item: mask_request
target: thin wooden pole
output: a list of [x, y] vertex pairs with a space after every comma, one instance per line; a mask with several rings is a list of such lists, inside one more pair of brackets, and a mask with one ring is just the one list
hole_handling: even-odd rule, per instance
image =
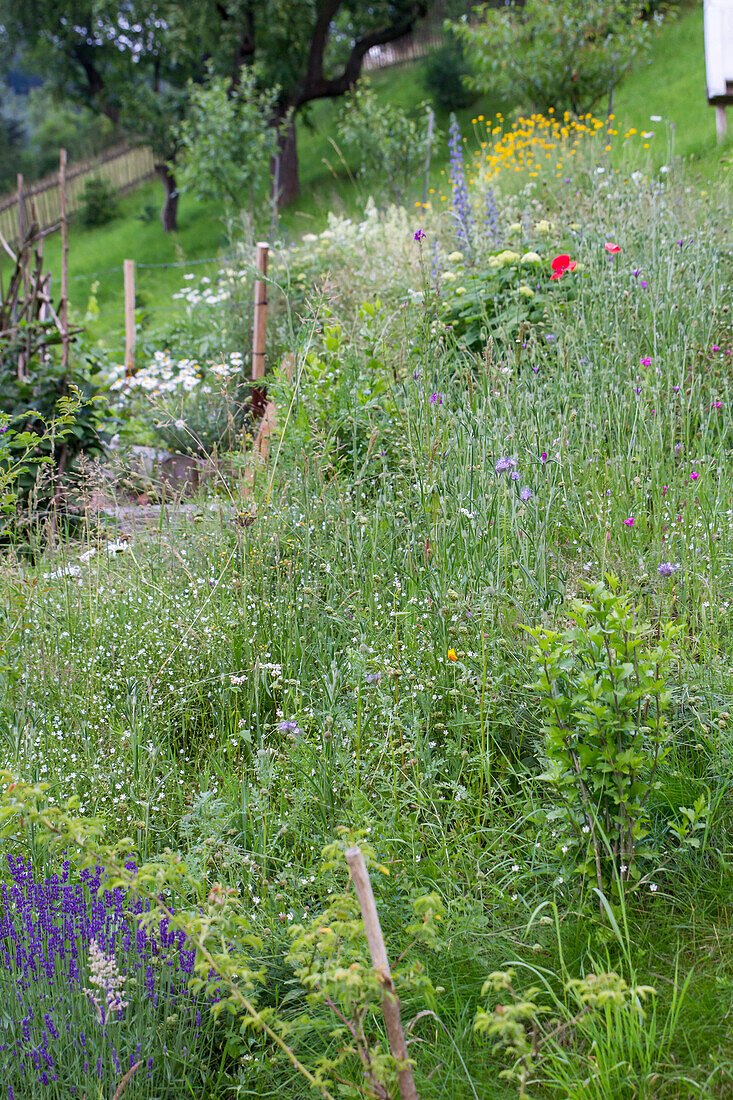
[[370, 880], [361, 849], [357, 846], [346, 850], [345, 854], [360, 905], [368, 944], [374, 969], [379, 973], [385, 991], [382, 1000], [382, 1006], [391, 1052], [398, 1065], [397, 1074], [401, 1100], [419, 1100], [415, 1085], [401, 1021], [400, 1006], [395, 990]]
[[59, 163], [59, 195], [62, 247], [60, 320], [62, 328], [62, 369], [68, 368], [69, 352], [68, 313], [68, 254], [69, 248], [66, 197], [66, 178], [67, 156], [66, 150], [62, 148], [60, 152]]
[[19, 244], [22, 245], [25, 237], [25, 220], [24, 197], [24, 178], [22, 173], [17, 173], [17, 200], [18, 208], [17, 210], [18, 224]]
[[136, 340], [135, 325], [135, 270], [134, 259], [125, 259], [123, 264], [124, 280], [125, 344], [125, 369], [126, 377], [131, 377], [135, 372], [135, 344]]
[[254, 317], [252, 363], [252, 380], [264, 378], [265, 370], [266, 325], [267, 317], [267, 286], [266, 282], [269, 244], [265, 242], [259, 242], [256, 246], [256, 265], [258, 276], [254, 285]]

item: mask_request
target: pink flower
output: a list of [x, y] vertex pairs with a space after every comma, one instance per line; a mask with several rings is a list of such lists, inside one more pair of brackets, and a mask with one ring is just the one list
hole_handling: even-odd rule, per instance
[[712, 407], [716, 409], [721, 409], [722, 407], [722, 402], [718, 401], [714, 402]]
[[662, 488], [662, 495], [666, 495], [666, 494], [668, 491], [668, 486], [664, 485]]
[[621, 247], [613, 242], [606, 242], [604, 247], [609, 254], [616, 254], [621, 251]]
[[645, 367], [651, 366], [652, 361], [651, 357], [640, 357], [640, 364]]
[[633, 517], [629, 517], [623, 520], [623, 524], [629, 527], [631, 527], [634, 525], [635, 521]]
[[547, 462], [547, 460], [548, 456], [546, 452], [542, 452], [540, 456], [540, 460], [543, 464]]
[[694, 481], [698, 479], [700, 475], [698, 471], [693, 471], [690, 475], [690, 476], [689, 480]]

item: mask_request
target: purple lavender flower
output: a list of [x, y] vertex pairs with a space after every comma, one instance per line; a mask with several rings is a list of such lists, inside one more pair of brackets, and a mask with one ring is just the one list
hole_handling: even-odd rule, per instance
[[449, 142], [450, 160], [449, 171], [453, 194], [453, 214], [456, 224], [456, 232], [459, 243], [466, 251], [471, 251], [474, 222], [465, 176], [461, 134], [455, 115], [452, 115], [449, 130]]
[[662, 577], [667, 578], [673, 575], [680, 567], [680, 565], [669, 562], [662, 562], [658, 567], [658, 574]]
[[495, 470], [497, 474], [505, 473], [511, 471], [517, 465], [517, 461], [515, 458], [508, 456], [503, 456], [498, 459], [495, 465]]
[[500, 237], [498, 213], [494, 192], [491, 188], [487, 188], [485, 195], [485, 208], [484, 221], [490, 237], [494, 242], [498, 242]]

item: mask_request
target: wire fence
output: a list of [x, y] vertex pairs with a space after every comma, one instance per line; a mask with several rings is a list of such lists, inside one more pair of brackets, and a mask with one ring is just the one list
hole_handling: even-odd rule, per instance
[[[99, 157], [79, 163], [66, 171], [66, 200], [67, 214], [72, 215], [82, 207], [85, 184], [92, 178], [104, 179], [116, 192], [123, 192], [152, 176], [155, 171], [152, 150], [145, 146], [133, 148], [124, 145], [112, 148]], [[35, 208], [36, 216], [41, 229], [48, 229], [59, 221], [61, 210], [58, 172], [23, 189], [21, 196], [17, 191], [0, 199], [0, 233], [12, 244], [17, 243], [21, 200], [23, 225], [28, 226], [31, 222], [31, 202]]]

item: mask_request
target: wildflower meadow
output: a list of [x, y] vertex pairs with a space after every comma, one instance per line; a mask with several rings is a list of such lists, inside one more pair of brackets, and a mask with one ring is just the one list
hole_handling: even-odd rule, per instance
[[[365, 196], [359, 216], [332, 213], [326, 227], [272, 245], [267, 392], [277, 411], [265, 455], [252, 447], [257, 425], [248, 412], [251, 261], [244, 245], [213, 280], [194, 272], [177, 300], [185, 312], [160, 341], [147, 335], [134, 379], [110, 362], [105, 385], [118, 432], [135, 423], [159, 446], [210, 458], [214, 473], [187, 502], [163, 495], [153, 521], [123, 532], [96, 501], [105, 475], [91, 462], [78, 471], [73, 523], [31, 520], [0, 558], [0, 829], [4, 838], [0, 890], [0, 1096], [12, 1100], [312, 1097], [629, 1099], [733, 1096], [731, 793], [733, 781], [733, 404], [731, 201], [728, 187], [707, 187], [675, 157], [670, 124], [650, 121], [665, 161], [652, 160], [651, 135], [601, 119], [550, 114], [450, 122], [446, 170], [422, 201], [398, 206]], [[375, 971], [353, 882], [353, 847], [365, 857], [390, 964], [415, 1092], [388, 1033], [384, 971]]]

